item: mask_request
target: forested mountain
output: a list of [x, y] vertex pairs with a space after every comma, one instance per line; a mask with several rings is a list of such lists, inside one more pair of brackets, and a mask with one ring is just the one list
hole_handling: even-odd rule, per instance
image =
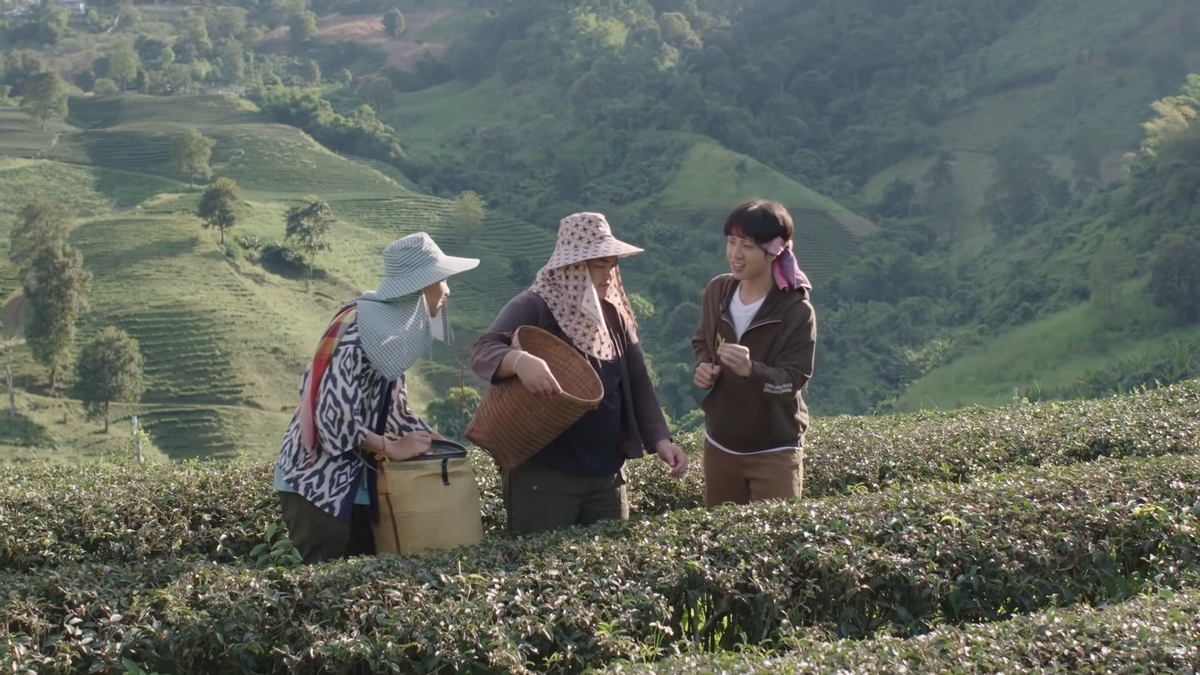
[[[0, 153], [54, 158], [53, 144], [108, 122], [74, 113], [135, 93], [175, 99], [210, 92], [242, 97], [254, 105], [254, 124], [273, 122], [298, 128], [329, 149], [371, 165], [408, 190], [450, 199], [476, 192], [486, 206], [482, 235], [452, 212], [434, 217], [464, 250], [485, 256], [496, 284], [457, 317], [465, 343], [543, 263], [559, 218], [578, 209], [603, 210], [621, 235], [648, 250], [625, 266], [665, 406], [682, 426], [696, 423], [688, 341], [699, 315], [698, 293], [708, 279], [724, 270], [719, 221], [736, 202], [754, 196], [779, 198], [797, 214], [797, 255], [814, 280], [819, 324], [818, 369], [809, 391], [813, 411], [824, 414], [990, 402], [1004, 398], [1089, 396], [1196, 375], [1198, 365], [1195, 258], [1200, 159], [1195, 117], [1200, 59], [1200, 5], [1184, 0], [552, 0], [313, 0], [281, 0], [198, 6], [101, 2], [80, 7], [48, 0], [29, 6], [11, 2], [0, 31], [7, 99], [32, 111], [22, 144], [0, 142]], [[62, 74], [70, 110], [31, 106], [30, 82], [47, 70]], [[354, 205], [342, 217], [366, 228], [426, 229], [422, 214], [389, 216]], [[462, 344], [440, 354], [429, 380], [439, 392], [459, 383]], [[170, 122], [147, 112], [139, 123]], [[330, 260], [328, 275], [350, 275]]]

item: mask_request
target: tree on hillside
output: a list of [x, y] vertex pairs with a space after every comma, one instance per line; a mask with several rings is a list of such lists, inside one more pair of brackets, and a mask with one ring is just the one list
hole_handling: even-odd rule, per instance
[[91, 290], [92, 274], [84, 268], [81, 253], [66, 243], [61, 242], [41, 251], [33, 261], [28, 279], [24, 282], [24, 291], [29, 307], [29, 317], [24, 333], [34, 359], [50, 371], [49, 383], [52, 391], [57, 386], [57, 375], [70, 356], [75, 336], [78, 317], [88, 309], [88, 299]]
[[227, 83], [236, 85], [244, 79], [246, 70], [245, 55], [246, 47], [238, 40], [231, 38], [225, 38], [218, 41], [217, 48], [220, 64], [220, 77]]
[[144, 360], [137, 341], [125, 332], [111, 326], [103, 329], [83, 346], [77, 360], [72, 395], [83, 402], [90, 418], [103, 417], [105, 434], [109, 431], [109, 407], [111, 402], [137, 402], [145, 391], [143, 375]]
[[178, 54], [184, 55], [187, 61], [198, 61], [206, 57], [213, 47], [209, 34], [206, 20], [204, 14], [194, 13], [187, 18], [184, 32], [176, 42], [174, 47]]
[[471, 387], [453, 387], [448, 390], [446, 397], [436, 399], [428, 404], [426, 414], [431, 425], [448, 438], [463, 438], [466, 431], [478, 407], [480, 400], [480, 396], [477, 390]]
[[316, 15], [310, 10], [304, 9], [292, 15], [288, 23], [289, 37], [295, 46], [301, 46], [309, 41], [317, 34], [318, 30], [316, 22]]
[[1140, 153], [1126, 155], [1126, 160], [1134, 163], [1135, 174], [1139, 163], [1144, 167], [1156, 157], [1161, 146], [1174, 138], [1187, 132], [1200, 115], [1200, 74], [1192, 74], [1187, 76], [1186, 84], [1180, 89], [1180, 94], [1159, 99], [1151, 104], [1152, 109], [1157, 113], [1155, 117], [1141, 125], [1146, 132], [1140, 148]]
[[9, 407], [9, 416], [10, 422], [14, 422], [16, 418], [15, 403], [15, 393], [13, 363], [13, 358], [15, 347], [21, 340], [21, 331], [20, 327], [21, 317], [24, 302], [21, 297], [15, 301], [19, 303], [12, 315], [4, 317], [9, 323], [0, 322], [0, 338], [3, 342], [5, 350], [5, 378]]
[[74, 215], [70, 207], [60, 202], [41, 199], [35, 199], [27, 204], [18, 212], [17, 221], [10, 233], [9, 260], [18, 269], [18, 279], [22, 281], [26, 278], [33, 261], [40, 252], [52, 246], [66, 241], [67, 230]]
[[1072, 174], [1076, 191], [1082, 194], [1089, 194], [1094, 193], [1102, 181], [1101, 166], [1105, 153], [1107, 140], [1102, 132], [1095, 128], [1087, 128], [1080, 132], [1076, 138], [1072, 148], [1071, 157], [1073, 165]]
[[1170, 233], [1162, 239], [1154, 252], [1148, 289], [1156, 305], [1172, 308], [1182, 320], [1189, 323], [1200, 321], [1200, 267], [1197, 263], [1200, 258], [1200, 238], [1179, 233]]
[[1117, 283], [1121, 280], [1121, 268], [1128, 258], [1125, 246], [1117, 240], [1110, 240], [1101, 247], [1094, 255], [1088, 266], [1088, 279], [1090, 295], [1099, 308], [1106, 311], [1113, 309]]
[[404, 17], [401, 11], [394, 7], [383, 14], [383, 27], [386, 34], [391, 37], [399, 37], [404, 31], [406, 26]]
[[303, 206], [294, 206], [287, 211], [286, 218], [285, 235], [288, 240], [294, 241], [308, 259], [309, 275], [310, 282], [315, 268], [315, 258], [317, 253], [332, 248], [326, 237], [336, 220], [328, 203], [313, 196], [307, 196]]
[[188, 176], [190, 186], [194, 186], [195, 177], [208, 178], [211, 174], [209, 162], [215, 141], [203, 135], [195, 128], [190, 128], [176, 139], [173, 149], [172, 160], [172, 167], [177, 173]]
[[109, 57], [108, 76], [120, 82], [122, 91], [127, 91], [128, 83], [136, 78], [140, 65], [140, 58], [131, 40], [123, 39], [115, 45]]
[[1023, 138], [1010, 138], [1000, 144], [996, 152], [996, 179], [988, 189], [981, 214], [990, 222], [999, 239], [1006, 239], [1020, 234], [1030, 226], [1044, 220], [1054, 208], [1061, 206], [1069, 195], [1066, 183], [1053, 173], [1050, 161]]
[[21, 106], [30, 116], [39, 121], [42, 129], [46, 129], [46, 124], [49, 119], [66, 117], [68, 110], [66, 84], [56, 71], [44, 71], [35, 74], [26, 79], [22, 87], [22, 97]]
[[387, 112], [396, 93], [393, 83], [389, 78], [381, 76], [367, 76], [358, 79], [355, 88], [355, 95], [365, 101], [373, 110], [382, 114]]
[[302, 72], [302, 76], [305, 82], [312, 85], [320, 84], [322, 77], [321, 70], [317, 61], [310, 59], [303, 67]]
[[220, 242], [224, 247], [226, 230], [235, 226], [240, 216], [240, 206], [242, 199], [237, 183], [232, 179], [225, 177], [216, 179], [205, 191], [200, 200], [197, 214], [204, 222], [206, 228], [217, 228], [220, 232]]
[[123, 30], [131, 30], [142, 22], [142, 13], [137, 9], [132, 0], [122, 0], [119, 8], [114, 27]]
[[16, 341], [5, 339], [4, 343], [6, 354], [5, 376], [6, 386], [9, 404], [9, 418], [10, 422], [16, 422], [15, 399], [15, 392], [13, 368], [13, 355]]
[[520, 254], [516, 254], [510, 260], [510, 268], [509, 279], [516, 285], [520, 287], [528, 286], [536, 278], [536, 273], [528, 259]]
[[42, 45], [56, 45], [68, 29], [69, 15], [67, 10], [59, 6], [57, 0], [41, 0], [35, 6], [32, 18], [33, 31], [31, 36]]
[[476, 192], [468, 190], [460, 193], [455, 200], [448, 214], [448, 221], [451, 226], [464, 232], [464, 240], [469, 242], [474, 233], [483, 223], [486, 213], [486, 203]]

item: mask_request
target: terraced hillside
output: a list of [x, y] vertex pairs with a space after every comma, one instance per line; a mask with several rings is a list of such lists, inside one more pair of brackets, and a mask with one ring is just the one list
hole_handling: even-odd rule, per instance
[[426, 229], [446, 251], [481, 258], [480, 267], [454, 280], [452, 306], [457, 325], [471, 334], [484, 330], [505, 302], [520, 290], [509, 278], [509, 260], [516, 255], [523, 255], [536, 265], [548, 258], [554, 247], [554, 232], [492, 212], [476, 233], [457, 230], [443, 223], [451, 202], [440, 199], [413, 195], [383, 200], [341, 200], [331, 204], [336, 212], [353, 222], [383, 232], [405, 232]]
[[[362, 227], [348, 221], [338, 224], [333, 250], [320, 261], [330, 272], [308, 292], [302, 280], [281, 278], [246, 261], [228, 257], [192, 214], [199, 192], [169, 173], [171, 140], [191, 122], [216, 141], [212, 165], [215, 174], [232, 176], [245, 186], [249, 209], [238, 231], [270, 241], [283, 238], [283, 214], [288, 204], [311, 192], [349, 208], [358, 200], [418, 198], [375, 170], [327, 151], [296, 129], [266, 123], [235, 100], [218, 97], [176, 99], [129, 96], [110, 99], [72, 99], [72, 121], [90, 128], [67, 128], [53, 138], [31, 134], [0, 137], [0, 183], [7, 194], [70, 200], [81, 218], [71, 236], [94, 275], [91, 309], [79, 327], [82, 338], [103, 325], [117, 325], [138, 339], [146, 359], [148, 387], [139, 413], [156, 449], [173, 458], [224, 455], [241, 448], [260, 454], [273, 451], [295, 405], [295, 388], [315, 338], [338, 303], [378, 281], [380, 248], [401, 234], [416, 229], [416, 217]], [[84, 421], [82, 412], [32, 394], [20, 394], [21, 432], [0, 437], [0, 446], [11, 456], [76, 456], [111, 450], [114, 442], [88, 443], [100, 423]], [[36, 388], [45, 376], [19, 347], [16, 363], [19, 384]], [[9, 198], [0, 205], [0, 247], [6, 247], [12, 217], [23, 201]], [[17, 288], [7, 261], [0, 265], [0, 292], [7, 299]], [[418, 409], [429, 396], [419, 376], [411, 382]], [[9, 116], [6, 123], [30, 126], [29, 119]], [[118, 417], [138, 411], [120, 406]], [[116, 424], [113, 435], [126, 433]]]
[[[8, 193], [68, 198], [81, 217], [71, 238], [95, 276], [91, 310], [81, 324], [81, 337], [105, 325], [117, 325], [138, 339], [146, 359], [148, 386], [140, 413], [157, 449], [174, 458], [228, 454], [241, 447], [262, 454], [273, 450], [295, 404], [295, 387], [316, 337], [338, 303], [377, 283], [381, 248], [398, 237], [421, 230], [429, 232], [447, 252], [482, 258], [481, 267], [454, 280], [450, 308], [457, 332], [455, 345], [437, 348], [411, 383], [417, 409], [433, 394], [424, 380], [434, 376], [443, 384], [464, 375], [463, 358], [468, 343], [519, 288], [510, 278], [510, 259], [520, 254], [536, 267], [551, 254], [555, 223], [535, 225], [491, 212], [479, 228], [466, 232], [447, 223], [451, 201], [413, 192], [396, 170], [384, 171], [374, 162], [338, 156], [295, 128], [271, 123], [245, 101], [226, 96], [152, 97], [133, 94], [105, 98], [77, 97], [70, 99], [71, 124], [43, 134], [26, 118], [3, 111], [0, 127], [20, 130], [0, 141], [0, 184]], [[324, 271], [309, 291], [302, 279], [282, 277], [221, 249], [215, 232], [204, 230], [193, 214], [201, 188], [171, 172], [173, 138], [192, 126], [215, 141], [210, 164], [214, 175], [234, 178], [244, 190], [248, 209], [229, 238], [252, 236], [265, 243], [284, 239], [284, 211], [310, 193], [330, 202], [337, 219], [330, 251], [320, 254], [318, 264]], [[857, 222], [843, 208], [789, 181], [770, 194], [794, 205], [802, 241], [800, 260], [815, 277], [830, 274], [854, 251]], [[681, 219], [718, 217], [730, 198], [722, 190], [707, 191], [688, 201], [686, 184], [719, 159], [730, 168], [741, 155], [699, 145], [665, 196], [665, 210]], [[16, 361], [22, 384], [34, 386], [42, 375], [22, 348]], [[0, 204], [0, 242], [7, 243], [7, 229], [19, 201]], [[6, 299], [17, 289], [12, 270], [0, 263], [0, 295]], [[21, 438], [56, 438], [55, 448], [81, 433], [25, 434]], [[45, 431], [48, 417], [30, 413], [28, 423]], [[636, 241], [636, 223], [613, 224]], [[71, 413], [67, 426], [89, 424]], [[755, 164], [755, 174], [770, 170]]]
[[[0, 155], [0, 183], [4, 197], [0, 199], [0, 280], [0, 302], [5, 300], [17, 289], [15, 270], [8, 261], [9, 231], [13, 219], [23, 205], [23, 199], [50, 198], [69, 204], [81, 217], [103, 213], [112, 199], [99, 191], [96, 172], [90, 169], [45, 161], [22, 159]], [[0, 134], [0, 138], [6, 141], [9, 137]]]
[[482, 329], [503, 303], [518, 289], [508, 279], [508, 260], [519, 252], [536, 261], [550, 255], [554, 236], [545, 229], [492, 213], [477, 233], [457, 232], [443, 222], [451, 202], [409, 191], [370, 162], [350, 160], [329, 151], [293, 127], [268, 123], [244, 109], [242, 101], [225, 97], [199, 97], [180, 99], [133, 97], [118, 104], [105, 99], [79, 99], [72, 102], [73, 115], [95, 126], [65, 136], [46, 154], [62, 161], [161, 175], [168, 174], [172, 138], [192, 124], [215, 141], [211, 163], [214, 174], [234, 178], [259, 209], [242, 230], [269, 240], [282, 238], [282, 207], [310, 194], [328, 200], [340, 222], [326, 266], [336, 276], [345, 281], [347, 294], [374, 285], [379, 271], [378, 250], [394, 239], [416, 231], [428, 231], [446, 251], [482, 258], [480, 269], [455, 281], [453, 311], [456, 324], [468, 334]]

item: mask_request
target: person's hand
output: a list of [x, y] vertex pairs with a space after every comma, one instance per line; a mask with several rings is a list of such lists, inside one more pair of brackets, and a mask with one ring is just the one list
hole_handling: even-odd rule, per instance
[[721, 366], [709, 362], [705, 362], [698, 365], [695, 371], [694, 380], [694, 385], [702, 389], [709, 389], [714, 386], [720, 374], [721, 370]]
[[403, 461], [429, 452], [433, 435], [426, 431], [415, 431], [399, 437], [389, 434], [384, 438], [384, 454], [390, 461]]
[[722, 364], [735, 374], [741, 377], [748, 377], [751, 371], [751, 362], [748, 348], [742, 345], [730, 343], [726, 343], [718, 347], [717, 353], [720, 358]]
[[515, 365], [516, 374], [521, 383], [532, 393], [543, 396], [549, 396], [561, 393], [562, 389], [550, 369], [544, 360], [526, 352], [522, 352]]
[[663, 462], [667, 464], [670, 470], [670, 476], [675, 477], [681, 477], [687, 471], [688, 461], [686, 454], [677, 446], [668, 440], [662, 440], [655, 447], [655, 451], [657, 455]]

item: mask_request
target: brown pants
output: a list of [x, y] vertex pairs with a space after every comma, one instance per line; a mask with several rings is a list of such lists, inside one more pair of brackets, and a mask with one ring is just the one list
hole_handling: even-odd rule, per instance
[[347, 524], [316, 506], [299, 494], [288, 492], [278, 492], [281, 503], [283, 519], [287, 527], [289, 538], [300, 554], [305, 564], [361, 555], [371, 555], [375, 553], [374, 536], [370, 521], [369, 507], [357, 505], [353, 507], [351, 523]]
[[803, 485], [803, 450], [783, 451], [746, 455], [735, 455], [715, 447], [706, 441], [704, 445], [703, 466], [705, 486], [705, 506], [709, 508], [726, 503], [741, 504], [772, 499], [784, 500], [801, 496]]
[[629, 507], [624, 469], [613, 476], [593, 477], [573, 475], [530, 462], [526, 462], [502, 474], [502, 497], [507, 519], [507, 530], [510, 534], [521, 535], [560, 529], [575, 525], [585, 526], [604, 520], [623, 520], [629, 518]]

